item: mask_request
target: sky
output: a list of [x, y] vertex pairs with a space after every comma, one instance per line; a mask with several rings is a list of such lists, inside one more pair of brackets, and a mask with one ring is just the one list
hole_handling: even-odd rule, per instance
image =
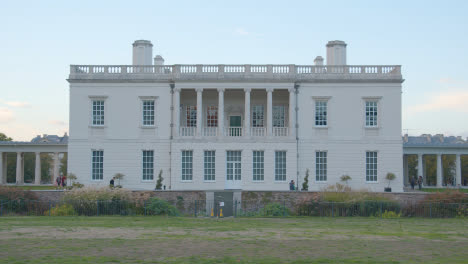
[[468, 1], [338, 1], [253, 1], [143, 1], [6, 1], [1, 4], [0, 13], [0, 131], [17, 140], [28, 141], [40, 134], [62, 134], [68, 131], [69, 117], [69, 86], [67, 80], [70, 64], [132, 64], [132, 42], [138, 39], [152, 40], [154, 54], [163, 55], [166, 64], [289, 64], [312, 65], [316, 56], [326, 57], [325, 44], [330, 40], [344, 40], [347, 44], [347, 64], [352, 65], [402, 65], [403, 83], [403, 101], [402, 134], [419, 135], [423, 133], [452, 135], [468, 137]]

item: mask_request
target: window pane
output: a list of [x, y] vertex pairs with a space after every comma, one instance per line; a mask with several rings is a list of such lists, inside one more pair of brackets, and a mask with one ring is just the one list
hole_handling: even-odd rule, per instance
[[192, 161], [193, 151], [189, 150], [185, 150], [187, 151], [182, 151], [182, 180], [189, 181], [190, 181], [193, 179], [192, 170], [193, 166]]
[[204, 151], [204, 180], [207, 181], [214, 181], [215, 179], [215, 151]]
[[275, 181], [286, 181], [286, 152], [284, 151], [276, 151], [275, 154]]
[[264, 151], [253, 151], [253, 181], [263, 181], [264, 179]]

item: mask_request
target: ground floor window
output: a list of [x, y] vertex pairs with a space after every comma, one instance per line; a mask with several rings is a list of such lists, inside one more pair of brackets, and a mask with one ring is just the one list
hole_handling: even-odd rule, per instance
[[275, 181], [286, 181], [286, 151], [276, 151], [275, 154]]
[[253, 151], [253, 181], [263, 181], [264, 179], [264, 151]]
[[207, 181], [215, 181], [215, 151], [204, 151], [204, 180]]
[[316, 154], [316, 181], [327, 181], [327, 152], [323, 151], [317, 151]]
[[185, 150], [183, 151], [182, 152], [182, 181], [191, 181], [193, 178], [193, 151], [191, 150]]
[[103, 180], [103, 150], [93, 150], [92, 153], [92, 180]]
[[227, 168], [226, 175], [226, 179], [229, 180], [241, 180], [241, 151], [227, 151], [226, 162], [227, 162], [226, 167]]
[[142, 170], [143, 180], [153, 180], [154, 178], [154, 151], [152, 150], [145, 150], [143, 151]]
[[372, 152], [368, 151], [367, 153], [366, 151], [366, 181], [369, 182], [376, 182], [377, 180], [377, 152]]

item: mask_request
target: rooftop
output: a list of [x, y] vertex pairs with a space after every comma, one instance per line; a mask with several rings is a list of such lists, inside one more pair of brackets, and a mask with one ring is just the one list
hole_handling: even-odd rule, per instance
[[0, 141], [0, 145], [67, 145], [68, 143], [68, 136], [66, 132], [62, 137], [55, 135], [49, 135], [45, 134], [41, 136], [42, 135], [38, 135], [29, 142], [27, 141]]

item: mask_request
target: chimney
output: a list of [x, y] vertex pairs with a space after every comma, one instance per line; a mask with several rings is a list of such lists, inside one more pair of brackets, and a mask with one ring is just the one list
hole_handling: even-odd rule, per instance
[[346, 48], [347, 44], [343, 41], [337, 40], [333, 41], [329, 41], [326, 46], [327, 48], [327, 65], [346, 65]]
[[319, 56], [317, 56], [314, 60], [315, 67], [316, 66], [323, 66], [323, 61], [324, 61], [323, 57]]
[[136, 40], [133, 44], [133, 65], [152, 65], [152, 49], [153, 45], [151, 41], [145, 40]]
[[164, 65], [164, 61], [165, 61], [162, 56], [158, 55], [157, 54], [154, 58], [154, 65], [156, 66], [160, 65], [158, 66]]

